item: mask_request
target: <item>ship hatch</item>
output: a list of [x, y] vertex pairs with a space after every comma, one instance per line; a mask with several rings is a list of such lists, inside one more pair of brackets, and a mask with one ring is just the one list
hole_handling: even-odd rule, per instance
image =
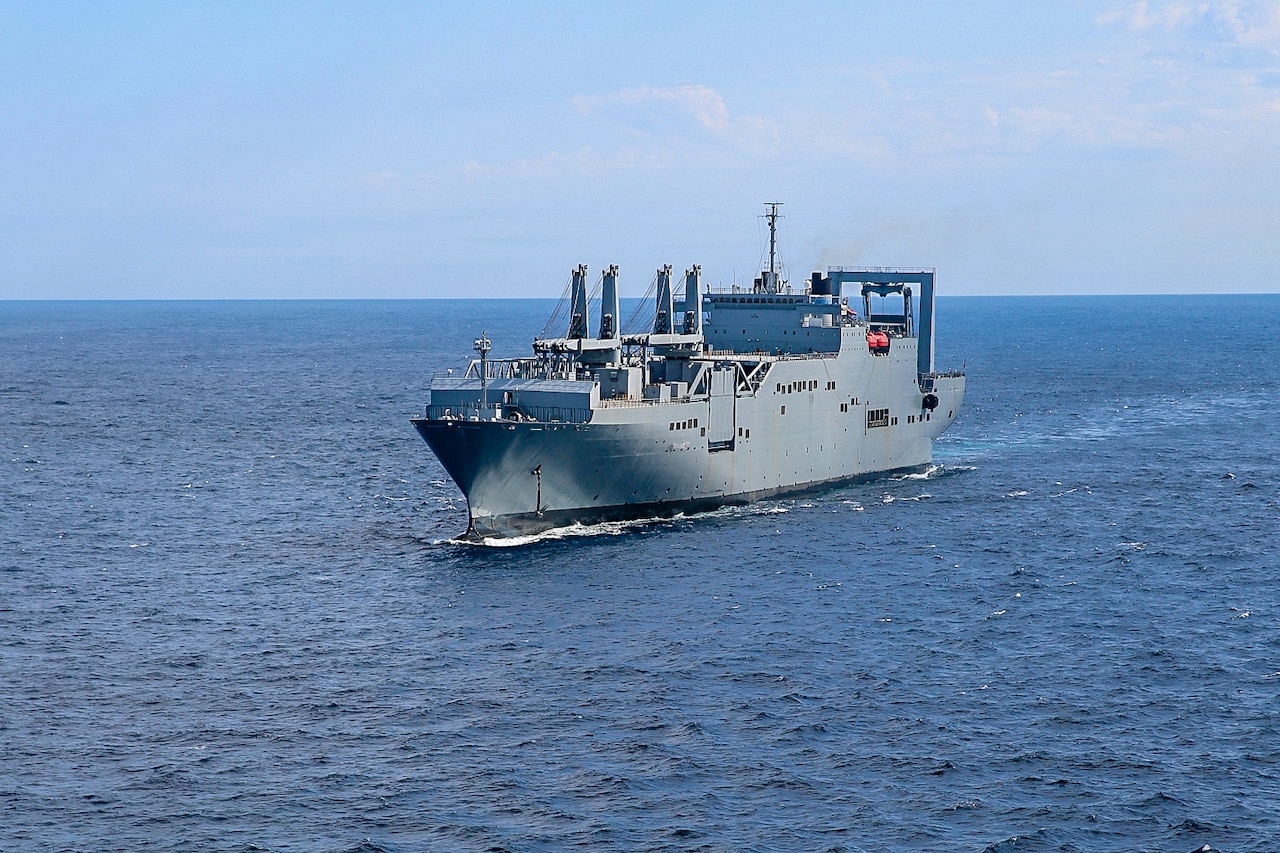
[[733, 370], [723, 369], [714, 371], [711, 376], [711, 392], [709, 400], [708, 439], [708, 451], [733, 450], [735, 431], [735, 374]]

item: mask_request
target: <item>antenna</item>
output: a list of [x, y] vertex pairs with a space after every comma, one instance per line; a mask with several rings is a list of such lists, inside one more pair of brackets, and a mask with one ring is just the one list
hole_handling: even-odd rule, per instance
[[481, 337], [474, 341], [473, 348], [481, 356], [481, 367], [480, 371], [481, 385], [481, 409], [487, 409], [487, 358], [491, 348], [491, 342], [487, 337], [487, 333], [482, 331]]
[[779, 202], [766, 203], [769, 211], [766, 215], [770, 230], [769, 273], [777, 273], [775, 258], [776, 252], [776, 222], [779, 217], [778, 208], [783, 204]]

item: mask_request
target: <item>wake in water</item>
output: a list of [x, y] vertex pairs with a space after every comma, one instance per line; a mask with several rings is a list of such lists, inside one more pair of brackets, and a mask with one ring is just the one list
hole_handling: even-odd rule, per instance
[[639, 532], [647, 529], [668, 526], [683, 521], [703, 521], [717, 519], [730, 519], [748, 516], [783, 514], [791, 512], [791, 506], [782, 505], [775, 501], [761, 501], [745, 505], [729, 505], [694, 513], [677, 513], [667, 516], [563, 526], [528, 535], [511, 537], [487, 537], [477, 540], [462, 536], [432, 541], [433, 545], [462, 545], [485, 548], [510, 548], [561, 540], [620, 535]]
[[[509, 537], [468, 538], [465, 534], [455, 537], [433, 540], [432, 545], [461, 545], [484, 548], [511, 548], [556, 541], [606, 536], [618, 536], [689, 520], [704, 521], [790, 513], [794, 508], [811, 509], [822, 504], [821, 499], [774, 498], [745, 504], [735, 504], [695, 513], [679, 513], [667, 516], [563, 526], [533, 534]], [[898, 482], [910, 480], [936, 480], [975, 470], [975, 466], [931, 464], [924, 471], [885, 477], [887, 481]], [[883, 496], [882, 502], [891, 503], [897, 500], [915, 501], [927, 499], [932, 495], [923, 494], [912, 497]], [[861, 503], [842, 499], [841, 506], [852, 506], [854, 511], [865, 511]]]
[[476, 540], [463, 536], [433, 541], [437, 545], [461, 545], [486, 548], [509, 548], [567, 539], [602, 536], [617, 536], [684, 517], [681, 515], [668, 518], [646, 518], [623, 521], [603, 522], [592, 524], [575, 524], [554, 528], [534, 534], [510, 537], [487, 537]]
[[976, 466], [968, 465], [948, 465], [940, 463], [930, 464], [924, 471], [893, 475], [887, 478], [891, 481], [918, 480], [936, 480], [958, 475], [970, 471], [976, 470]]

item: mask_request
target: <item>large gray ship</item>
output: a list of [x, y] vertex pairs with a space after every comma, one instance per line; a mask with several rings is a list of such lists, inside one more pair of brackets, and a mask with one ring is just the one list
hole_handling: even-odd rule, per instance
[[827, 267], [796, 288], [783, 278], [776, 260], [777, 204], [768, 205], [769, 264], [750, 286], [704, 289], [698, 265], [685, 271], [683, 293], [672, 285], [671, 266], [660, 267], [654, 279], [651, 317], [640, 332], [621, 329], [617, 266], [609, 266], [598, 279], [599, 298], [589, 298], [587, 267], [572, 271], [565, 334], [535, 339], [532, 358], [490, 359], [487, 336], [474, 342], [478, 355], [463, 372], [434, 376], [424, 416], [411, 420], [466, 497], [469, 513], [468, 538], [510, 537], [573, 524], [670, 515], [810, 490], [891, 473], [921, 471], [931, 463], [933, 442], [955, 419], [966, 387], [964, 373], [934, 370], [934, 269]]

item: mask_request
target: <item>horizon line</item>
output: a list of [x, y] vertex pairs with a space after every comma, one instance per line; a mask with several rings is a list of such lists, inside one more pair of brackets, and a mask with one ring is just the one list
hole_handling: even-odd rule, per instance
[[[513, 300], [558, 301], [559, 297], [551, 296], [289, 296], [272, 297], [252, 296], [106, 296], [82, 297], [0, 297], [0, 304], [13, 303], [128, 302], [398, 302], [425, 301], [508, 301]], [[1098, 293], [1094, 292], [1026, 293], [937, 293], [936, 298], [1044, 298], [1216, 296], [1280, 296], [1280, 290], [1252, 291], [1125, 291]], [[630, 296], [623, 294], [618, 298], [641, 300], [647, 296]]]

